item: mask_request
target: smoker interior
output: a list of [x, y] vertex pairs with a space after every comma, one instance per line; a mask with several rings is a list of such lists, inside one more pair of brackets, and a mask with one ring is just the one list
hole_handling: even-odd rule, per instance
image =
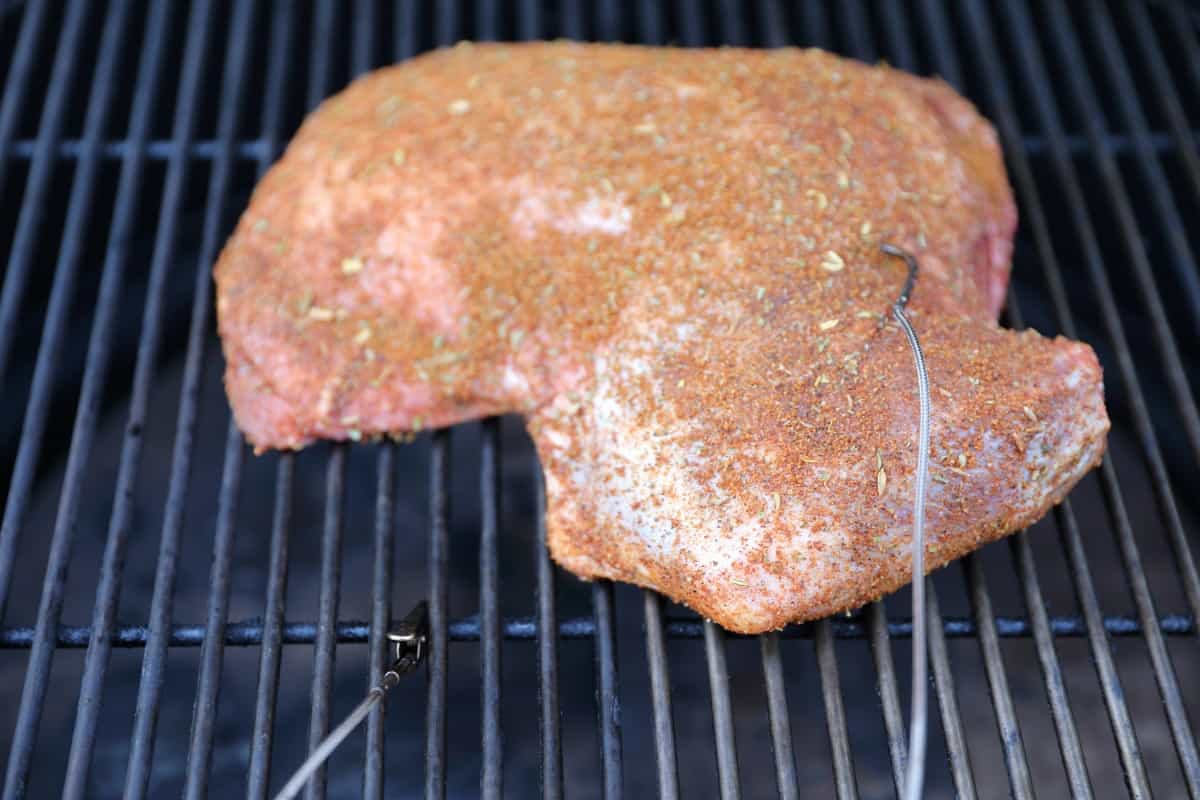
[[392, 692], [386, 708], [335, 754], [311, 796], [535, 796], [893, 796], [904, 753], [912, 633], [907, 591], [849, 615], [760, 638], [728, 637], [691, 614], [633, 587], [583, 583], [551, 566], [540, 542], [540, 469], [519, 420], [505, 418], [423, 435], [411, 444], [316, 446], [295, 455], [251, 455], [230, 421], [211, 306], [210, 266], [255, 183], [310, 108], [359, 73], [459, 39], [572, 38], [694, 45], [815, 46], [944, 78], [973, 99], [1000, 130], [1022, 216], [1006, 323], [1084, 339], [1100, 353], [1113, 425], [1109, 456], [1047, 520], [934, 575], [928, 797], [1200, 796], [1196, 727], [1200, 711], [1200, 589], [1195, 562], [1200, 465], [1200, 270], [1200, 158], [1200, 18], [1185, 3], [921, 2], [538, 2], [170, 3], [0, 0], [0, 370], [4, 387], [0, 420], [0, 759], [7, 796], [264, 796], [280, 787], [314, 740], [358, 701], [383, 662], [382, 633], [422, 598], [432, 603], [432, 658]]

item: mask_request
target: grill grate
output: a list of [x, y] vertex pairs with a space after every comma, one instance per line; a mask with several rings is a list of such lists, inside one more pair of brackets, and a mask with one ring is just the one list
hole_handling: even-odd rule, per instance
[[0, 2], [0, 264], [0, 372], [5, 381], [0, 439], [6, 500], [0, 534], [0, 728], [8, 733], [4, 797], [243, 793], [264, 799], [381, 672], [390, 615], [427, 596], [433, 640], [424, 688], [411, 679], [314, 781], [309, 796], [407, 794], [709, 796], [885, 795], [899, 790], [905, 756], [904, 693], [911, 626], [904, 593], [847, 616], [745, 641], [633, 587], [559, 579], [545, 551], [541, 481], [529, 445], [505, 419], [424, 435], [414, 445], [330, 446], [249, 460], [224, 400], [210, 309], [210, 266], [256, 178], [272, 163], [303, 114], [353, 75], [453, 40], [555, 37], [683, 44], [814, 45], [943, 77], [977, 102], [1001, 136], [1022, 216], [1006, 322], [1094, 342], [1104, 364], [1114, 428], [1106, 461], [1045, 522], [942, 571], [930, 582], [931, 662], [938, 713], [931, 718], [929, 795], [1106, 796], [1122, 783], [1132, 797], [1200, 795], [1196, 718], [1200, 708], [1200, 584], [1194, 554], [1200, 492], [1200, 354], [1187, 344], [1200, 340], [1200, 234], [1183, 223], [1200, 213], [1200, 68], [1196, 14], [1182, 4], [1090, 4], [856, 0], [834, 4], [769, 2], [523, 3], [252, 3], [194, 0], [183, 15], [164, 2], [71, 0], [58, 20], [45, 2]]

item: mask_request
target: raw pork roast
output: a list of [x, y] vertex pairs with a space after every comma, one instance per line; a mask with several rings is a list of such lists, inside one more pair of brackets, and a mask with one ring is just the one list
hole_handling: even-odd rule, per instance
[[903, 264], [878, 252], [884, 241], [912, 250], [923, 267], [909, 308], [927, 354], [934, 392], [927, 565], [932, 569], [1040, 518], [1101, 456], [1108, 427], [1098, 360], [1084, 344], [999, 329], [1016, 214], [993, 128], [945, 84], [808, 50], [686, 50], [558, 44], [462, 45], [367, 75], [315, 111], [259, 187], [216, 267], [219, 325], [227, 363], [226, 387], [239, 425], [257, 449], [298, 448], [316, 439], [356, 439], [399, 434], [512, 411], [526, 416], [546, 473], [549, 547], [557, 562], [584, 578], [610, 578], [653, 587], [734, 631], [757, 632], [859, 606], [909, 582], [917, 396], [911, 354], [887, 312], [906, 275]]

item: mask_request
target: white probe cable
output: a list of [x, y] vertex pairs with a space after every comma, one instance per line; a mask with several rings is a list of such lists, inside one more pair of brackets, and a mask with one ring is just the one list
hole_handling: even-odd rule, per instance
[[375, 705], [381, 701], [387, 691], [399, 682], [400, 676], [395, 671], [388, 671], [380, 684], [372, 688], [367, 696], [338, 727], [334, 729], [306, 759], [276, 796], [276, 800], [291, 800], [299, 796], [305, 785], [339, 745], [354, 731]]
[[374, 707], [383, 700], [387, 692], [398, 684], [403, 676], [415, 670], [424, 658], [429, 636], [427, 603], [421, 602], [391, 631], [386, 634], [388, 641], [393, 647], [391, 666], [381, 677], [380, 683], [370, 689], [367, 695], [354, 710], [314, 748], [282, 789], [275, 795], [274, 800], [292, 800], [298, 796], [308, 782], [334, 751], [362, 722]]
[[901, 293], [891, 310], [906, 336], [913, 355], [918, 381], [919, 411], [918, 458], [917, 462], [912, 543], [912, 702], [911, 709], [908, 754], [903, 794], [904, 800], [918, 800], [922, 797], [927, 736], [927, 647], [924, 554], [924, 511], [928, 470], [930, 427], [930, 397], [928, 376], [923, 353], [916, 333], [904, 312], [913, 288], [918, 268], [917, 261], [911, 254], [893, 245], [884, 244], [881, 249], [886, 254], [903, 259], [908, 267], [908, 275]]

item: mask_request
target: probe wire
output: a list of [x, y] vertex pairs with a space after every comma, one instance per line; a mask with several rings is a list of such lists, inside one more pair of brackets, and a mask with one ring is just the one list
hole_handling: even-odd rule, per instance
[[884, 244], [881, 249], [886, 254], [903, 259], [908, 267], [908, 274], [900, 295], [892, 307], [893, 315], [905, 334], [913, 356], [917, 377], [919, 404], [918, 456], [915, 486], [912, 545], [912, 695], [908, 755], [903, 796], [905, 800], [918, 800], [922, 797], [927, 737], [927, 689], [928, 679], [924, 552], [924, 509], [927, 489], [931, 409], [928, 376], [923, 352], [916, 333], [905, 313], [918, 271], [917, 261], [909, 252], [890, 244]]

